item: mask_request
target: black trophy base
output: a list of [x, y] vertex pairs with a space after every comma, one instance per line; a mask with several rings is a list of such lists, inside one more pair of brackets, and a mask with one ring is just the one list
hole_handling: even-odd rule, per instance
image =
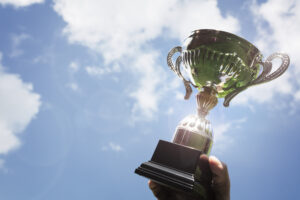
[[213, 198], [211, 188], [211, 184], [212, 176], [209, 165], [208, 160], [206, 156], [200, 157], [202, 153], [201, 151], [195, 149], [180, 145], [161, 140], [160, 140], [150, 161], [141, 164], [141, 166], [136, 169], [135, 173], [150, 179], [162, 185], [170, 188], [176, 190], [183, 192], [188, 193], [187, 195], [199, 196], [199, 199], [208, 200]]

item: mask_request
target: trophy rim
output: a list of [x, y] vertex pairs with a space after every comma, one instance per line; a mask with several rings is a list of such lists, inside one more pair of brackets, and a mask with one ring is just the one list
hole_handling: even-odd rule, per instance
[[[244, 38], [232, 33], [225, 31], [214, 29], [198, 29], [190, 32], [192, 33], [184, 40], [186, 40], [195, 36], [205, 35], [209, 36], [213, 38], [214, 37], [220, 37], [220, 35], [226, 36], [229, 39], [235, 38], [241, 41], [242, 42], [244, 42], [255, 49], [258, 53], [262, 55], [261, 51], [252, 43], [245, 39]], [[184, 48], [182, 49], [190, 50], [190, 48]], [[205, 41], [207, 43], [209, 42], [204, 40], [202, 41]]]

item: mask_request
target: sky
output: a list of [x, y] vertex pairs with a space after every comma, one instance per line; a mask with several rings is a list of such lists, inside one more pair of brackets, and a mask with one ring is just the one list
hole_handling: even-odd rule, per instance
[[[168, 51], [175, 46], [181, 46], [191, 31], [199, 29], [214, 29], [227, 31], [243, 37], [258, 47], [266, 59], [272, 52], [284, 52], [290, 55], [291, 66], [279, 79], [250, 88], [238, 95], [228, 108], [222, 107], [223, 99], [219, 99], [219, 103], [210, 113], [208, 118], [211, 122], [214, 130], [214, 143], [211, 154], [216, 156], [228, 165], [231, 182], [231, 199], [255, 200], [272, 199], [299, 199], [300, 137], [299, 133], [300, 123], [300, 58], [298, 54], [300, 47], [300, 0], [247, 0], [243, 1], [229, 0], [225, 1], [209, 0], [113, 0], [109, 1], [95, 0], [0, 0], [0, 200], [34, 200], [99, 199], [103, 200], [124, 199], [154, 199], [147, 185], [148, 180], [133, 173], [142, 162], [149, 161], [159, 139], [170, 141], [177, 125], [185, 116], [196, 113], [196, 89], [188, 101], [184, 100], [184, 86], [177, 76], [167, 67], [166, 58]], [[281, 62], [274, 60], [274, 71]]]

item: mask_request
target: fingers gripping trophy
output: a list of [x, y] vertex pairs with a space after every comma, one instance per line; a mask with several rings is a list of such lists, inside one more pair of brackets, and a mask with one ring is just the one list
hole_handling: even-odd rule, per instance
[[[290, 60], [287, 54], [279, 53], [275, 53], [271, 55], [263, 61], [263, 57], [261, 53], [254, 45], [242, 38], [228, 32], [206, 29], [201, 29], [193, 32], [185, 41], [183, 46], [174, 47], [168, 54], [167, 61], [169, 67], [183, 82], [186, 90], [185, 99], [189, 99], [192, 93], [192, 86], [200, 91], [196, 94], [197, 106], [197, 114], [185, 117], [178, 125], [175, 131], [174, 136], [171, 142], [164, 141], [160, 140], [153, 155], [151, 160], [142, 164], [135, 172], [152, 180], [170, 188], [186, 192], [200, 197], [203, 199], [212, 199], [210, 191], [211, 179], [211, 173], [208, 164], [207, 159], [199, 159], [201, 155], [209, 155], [213, 142], [213, 133], [210, 121], [206, 119], [208, 112], [217, 105], [219, 98], [224, 98], [223, 106], [228, 107], [231, 100], [241, 92], [249, 87], [271, 81], [283, 74], [289, 66]], [[272, 61], [277, 58], [281, 59], [281, 64], [279, 68], [272, 73]], [[189, 79], [186, 79], [180, 71], [182, 65]], [[173, 55], [180, 53], [173, 64]]]

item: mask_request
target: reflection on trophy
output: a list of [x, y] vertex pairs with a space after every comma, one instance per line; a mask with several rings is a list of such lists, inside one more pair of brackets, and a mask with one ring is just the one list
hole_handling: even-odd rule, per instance
[[[275, 53], [270, 56], [264, 61], [261, 53], [254, 45], [242, 38], [230, 33], [222, 31], [204, 29], [194, 31], [185, 41], [183, 47], [175, 47], [168, 53], [167, 62], [169, 66], [183, 81], [186, 91], [185, 100], [190, 98], [192, 91], [191, 85], [199, 90], [196, 96], [197, 102], [197, 114], [188, 116], [181, 121], [176, 128], [172, 142], [169, 142], [160, 140], [153, 155], [151, 160], [142, 164], [135, 172], [165, 186], [207, 199], [211, 199], [211, 174], [207, 159], [200, 159], [200, 155], [204, 154], [209, 155], [213, 141], [213, 133], [210, 121], [205, 118], [211, 109], [215, 107], [218, 102], [218, 98], [224, 98], [223, 106], [228, 107], [230, 102], [237, 94], [251, 86], [267, 82], [277, 78], [285, 72], [289, 65], [289, 59], [288, 55], [280, 53]], [[272, 73], [272, 60], [278, 58], [282, 60], [281, 66]], [[188, 81], [181, 72], [181, 64], [189, 77]], [[172, 58], [175, 53], [179, 53], [174, 65]]]

